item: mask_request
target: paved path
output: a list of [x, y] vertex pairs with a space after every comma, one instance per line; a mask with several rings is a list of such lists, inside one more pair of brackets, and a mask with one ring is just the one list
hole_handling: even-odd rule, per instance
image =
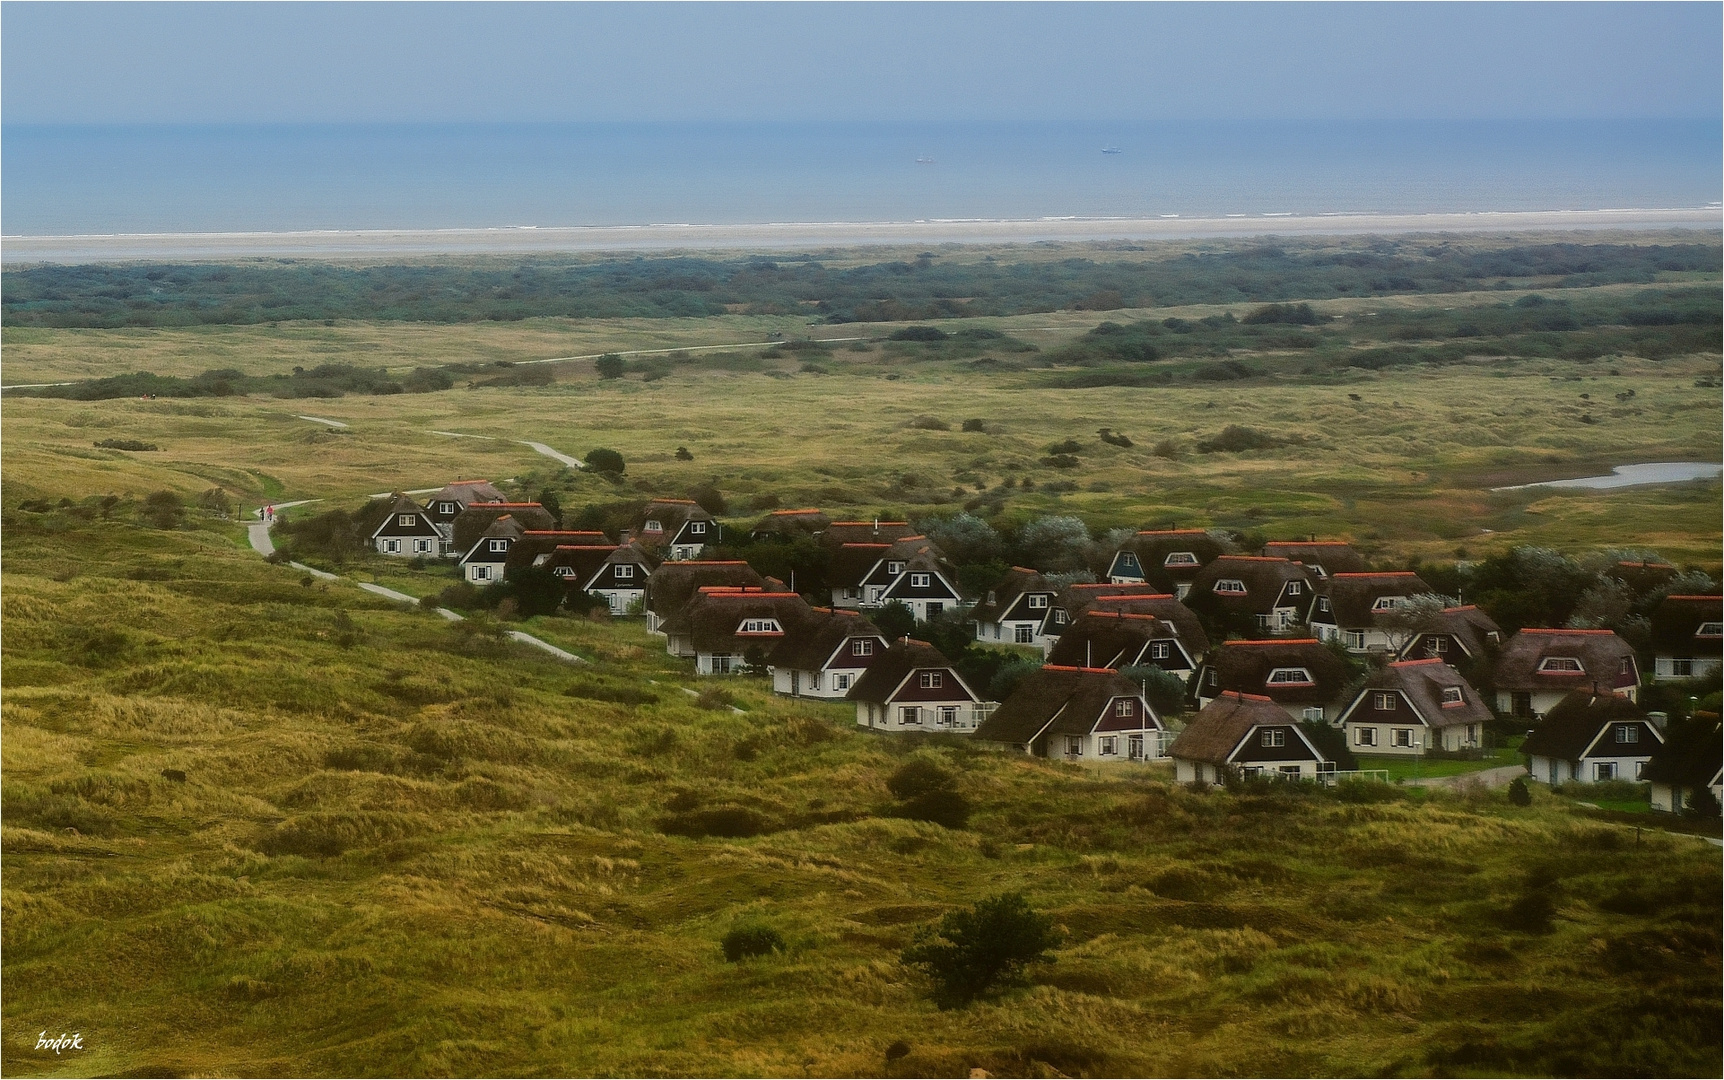
[[[255, 551], [266, 557], [274, 553], [275, 548], [269, 534], [270, 523], [262, 520], [262, 507], [252, 512], [260, 519], [256, 522], [248, 524], [248, 537], [250, 544]], [[272, 504], [277, 511], [313, 502], [319, 500], [299, 500], [284, 503]]]
[[296, 418], [320, 424], [339, 429], [346, 429], [350, 427], [348, 423], [326, 418], [296, 414]]
[[1489, 788], [1498, 788], [1507, 786], [1517, 777], [1527, 777], [1527, 771], [1523, 765], [1510, 765], [1451, 776], [1422, 779], [1417, 783], [1427, 787], [1453, 787], [1464, 781], [1477, 780], [1481, 781]]
[[564, 454], [542, 443], [524, 440], [518, 440], [524, 445], [528, 446], [537, 452], [548, 457], [555, 459], [563, 464], [576, 469], [586, 469], [585, 463], [577, 459]]

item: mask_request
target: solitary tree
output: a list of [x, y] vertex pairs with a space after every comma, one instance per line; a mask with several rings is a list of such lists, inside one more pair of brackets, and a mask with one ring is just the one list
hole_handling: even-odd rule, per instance
[[608, 353], [599, 357], [595, 362], [595, 369], [601, 379], [617, 379], [623, 375], [625, 368], [625, 361], [621, 356], [613, 353]]
[[963, 1006], [994, 991], [1021, 983], [1028, 964], [1053, 962], [1049, 951], [1060, 943], [1061, 937], [1050, 918], [1033, 911], [1022, 893], [1005, 893], [981, 900], [968, 910], [948, 913], [936, 927], [925, 928], [900, 955], [905, 964], [921, 968], [935, 980], [935, 1001], [942, 1009]]
[[589, 468], [599, 473], [620, 476], [625, 470], [625, 463], [621, 454], [615, 450], [603, 448], [590, 450], [584, 461]]

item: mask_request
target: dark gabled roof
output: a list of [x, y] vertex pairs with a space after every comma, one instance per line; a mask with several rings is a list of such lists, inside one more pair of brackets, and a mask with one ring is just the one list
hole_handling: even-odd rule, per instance
[[1209, 649], [1209, 642], [1200, 620], [1184, 603], [1171, 594], [1144, 594], [1140, 592], [1096, 597], [1085, 605], [1085, 612], [1117, 612], [1123, 614], [1143, 614], [1152, 615], [1173, 627], [1179, 640], [1194, 661], [1200, 659]]
[[[648, 543], [667, 542], [678, 534], [689, 520], [716, 521], [710, 513], [693, 500], [660, 498], [649, 500], [646, 506], [635, 518], [631, 532], [632, 538]], [[645, 533], [644, 526], [648, 520], [656, 520], [661, 526], [661, 531], [656, 533]]]
[[[549, 552], [539, 556], [530, 564], [555, 574], [558, 568], [567, 567], [572, 571], [566, 577], [571, 586], [583, 589], [608, 558], [617, 550], [616, 545], [559, 545]], [[517, 550], [525, 546], [520, 541], [511, 547], [510, 558], [512, 562]]]
[[373, 540], [386, 529], [394, 526], [398, 515], [408, 514], [421, 515], [420, 520], [429, 530], [428, 534], [437, 531], [428, 516], [424, 516], [425, 512], [411, 497], [396, 491], [390, 508], [372, 534]]
[[[1310, 572], [1303, 566], [1285, 559], [1256, 556], [1223, 555], [1210, 562], [1192, 580], [1186, 603], [1193, 611], [1227, 612], [1237, 614], [1266, 614], [1272, 611], [1286, 583], [1293, 580], [1311, 581]], [[1239, 580], [1247, 587], [1247, 594], [1214, 592], [1215, 583], [1225, 579]]]
[[1348, 628], [1362, 628], [1376, 625], [1379, 614], [1371, 608], [1378, 598], [1389, 596], [1410, 597], [1431, 592], [1431, 588], [1415, 573], [1403, 571], [1375, 573], [1335, 573], [1317, 584], [1317, 595], [1329, 597], [1331, 610], [1327, 619], [1320, 618], [1314, 607], [1311, 621], [1333, 622], [1337, 626]]
[[540, 556], [548, 555], [560, 547], [601, 545], [608, 549], [614, 547], [602, 532], [588, 531], [560, 531], [527, 529], [511, 548], [505, 564], [508, 572], [520, 567], [535, 565]]
[[488, 551], [481, 553], [476, 551], [482, 543], [494, 538], [506, 537], [518, 542], [523, 530], [520, 524], [510, 514], [504, 514], [491, 522], [467, 547], [460, 561], [489, 563], [500, 560], [486, 557], [474, 558], [475, 554], [489, 557], [492, 553]]
[[953, 594], [957, 593], [955, 570], [939, 556], [937, 550], [930, 545], [921, 545], [906, 559], [903, 571], [882, 596], [885, 600], [906, 594], [910, 587], [910, 573], [928, 573], [938, 575], [950, 587]]
[[830, 525], [830, 517], [816, 508], [778, 510], [772, 511], [755, 523], [751, 530], [751, 536], [757, 538], [770, 537], [793, 538], [799, 536], [814, 536], [823, 532]]
[[[1255, 726], [1285, 727], [1293, 724], [1286, 711], [1269, 698], [1260, 695], [1226, 692], [1209, 703], [1186, 727], [1173, 742], [1168, 752], [1171, 757], [1220, 765], [1227, 764], [1230, 756]], [[1319, 751], [1317, 759], [1323, 760]]]
[[1272, 541], [1265, 544], [1260, 554], [1264, 556], [1284, 558], [1310, 566], [1320, 566], [1327, 575], [1364, 572], [1367, 568], [1363, 557], [1346, 542], [1334, 541]]
[[1468, 656], [1475, 659], [1485, 654], [1493, 640], [1500, 641], [1500, 628], [1489, 616], [1472, 604], [1442, 609], [1423, 629], [1409, 639], [1402, 655], [1409, 655], [1422, 635], [1441, 634], [1454, 638]]
[[455, 550], [468, 552], [481, 535], [485, 535], [493, 522], [505, 516], [512, 517], [521, 531], [554, 529], [555, 523], [551, 515], [537, 502], [516, 503], [504, 502], [479, 503], [475, 501], [453, 519], [452, 534]]
[[889, 544], [916, 532], [908, 522], [867, 521], [861, 522], [844, 521], [830, 523], [820, 535], [821, 543], [834, 547], [855, 543], [880, 543]]
[[[702, 653], [742, 653], [755, 644], [769, 654], [786, 637], [798, 634], [812, 611], [799, 594], [749, 589], [728, 589], [721, 587], [703, 587], [676, 613], [668, 618], [662, 628], [667, 635], [690, 637], [694, 651]], [[743, 619], [776, 619], [784, 635], [745, 635], [738, 632]]]
[[1664, 783], [1687, 788], [1707, 787], [1716, 782], [1724, 765], [1724, 732], [1715, 720], [1708, 726], [1693, 725], [1684, 730], [1674, 730], [1648, 761], [1641, 778], [1650, 782]]
[[951, 676], [956, 687], [972, 700], [980, 700], [979, 696], [968, 688], [944, 654], [930, 643], [906, 637], [892, 644], [857, 681], [847, 696], [851, 700], [880, 704], [888, 701], [889, 697], [913, 671], [923, 669], [938, 669]]
[[[1146, 530], [1137, 533], [1122, 544], [1120, 550], [1132, 552], [1137, 558], [1146, 580], [1164, 590], [1170, 588], [1175, 582], [1188, 580], [1201, 567], [1227, 551], [1226, 546], [1212, 534], [1200, 529]], [[1165, 566], [1165, 559], [1171, 552], [1191, 552], [1198, 560], [1198, 565]]]
[[660, 619], [669, 618], [704, 586], [763, 587], [767, 581], [744, 561], [698, 561], [665, 562], [652, 572], [646, 583], [646, 604]]
[[[911, 563], [921, 560], [918, 571], [930, 570], [941, 573], [949, 582], [956, 582], [956, 571], [948, 564], [938, 546], [920, 534], [896, 540], [885, 551], [876, 553], [876, 557], [870, 568], [878, 567], [880, 563], [903, 562], [906, 572]], [[857, 581], [871, 581], [883, 585], [891, 580], [888, 566], [871, 573], [865, 568], [863, 577]]]
[[[1212, 655], [1210, 666], [1217, 675], [1218, 685], [1212, 689], [1206, 681], [1198, 688], [1203, 697], [1209, 697], [1213, 691], [1232, 691], [1255, 695], [1266, 695], [1279, 704], [1328, 704], [1337, 699], [1353, 675], [1350, 666], [1329, 648], [1315, 639], [1224, 642]], [[1312, 675], [1313, 684], [1269, 684], [1268, 677], [1276, 668], [1303, 668]]]
[[[1149, 641], [1157, 640], [1183, 641], [1172, 624], [1150, 614], [1091, 611], [1080, 616], [1063, 630], [1048, 658], [1049, 662], [1061, 666], [1108, 668], [1135, 664]], [[1201, 650], [1186, 645], [1185, 652], [1195, 660], [1201, 654]]]
[[891, 544], [879, 543], [844, 543], [833, 553], [828, 567], [827, 578], [833, 585], [850, 586], [859, 585], [890, 548]]
[[873, 637], [879, 641], [879, 649], [863, 664], [851, 663], [837, 665], [841, 667], [867, 667], [886, 651], [887, 643], [884, 635], [865, 617], [855, 612], [816, 606], [796, 634], [786, 636], [770, 654], [768, 662], [774, 667], [811, 671], [821, 670], [846, 640], [857, 637]]
[[[1646, 713], [1625, 697], [1607, 692], [1595, 693], [1589, 690], [1578, 690], [1568, 694], [1549, 711], [1520, 747], [1521, 754], [1577, 761], [1595, 741], [1604, 727], [1610, 723], [1646, 722]], [[1644, 726], [1656, 734], [1656, 729], [1648, 722]], [[1649, 753], [1654, 747], [1644, 747]]]
[[1698, 631], [1703, 623], [1724, 621], [1724, 597], [1717, 595], [1671, 595], [1662, 600], [1651, 616], [1652, 636], [1655, 651], [1660, 654], [1684, 657], [1718, 657], [1724, 650], [1724, 641], [1717, 636], [1699, 637]]
[[456, 502], [462, 509], [475, 502], [486, 503], [501, 503], [507, 501], [507, 496], [487, 480], [461, 480], [452, 482], [430, 496], [426, 503], [428, 507], [439, 502]]
[[1010, 610], [1020, 597], [1027, 592], [1053, 592], [1043, 573], [1032, 569], [1014, 566], [984, 594], [983, 601], [972, 608], [971, 617], [978, 621], [997, 622], [1002, 614]]
[[[660, 560], [637, 542], [631, 540], [618, 546], [600, 565], [605, 566], [623, 563], [645, 566], [649, 575], [655, 572], [661, 564]], [[646, 585], [646, 578], [641, 578], [640, 587], [644, 589]]]
[[[1371, 692], [1398, 690], [1404, 695], [1420, 718], [1430, 727], [1439, 728], [1459, 724], [1477, 724], [1491, 721], [1492, 714], [1482, 697], [1459, 672], [1438, 658], [1391, 663], [1371, 673], [1364, 687], [1348, 708], [1344, 718]], [[1462, 702], [1456, 706], [1443, 704], [1443, 690], [1457, 687], [1462, 693]]]
[[1102, 719], [1108, 703], [1119, 696], [1138, 699], [1146, 711], [1146, 727], [1160, 728], [1159, 720], [1142, 700], [1141, 687], [1110, 669], [1048, 665], [1026, 675], [1000, 706], [973, 732], [976, 739], [1023, 746], [1040, 735], [1090, 734]]
[[[1492, 679], [1497, 689], [1515, 691], [1556, 690], [1590, 688], [1595, 682], [1605, 689], [1616, 684], [1622, 658], [1633, 658], [1633, 649], [1612, 631], [1527, 628], [1514, 635], [1504, 644]], [[1585, 670], [1581, 672], [1539, 672], [1538, 667], [1545, 657], [1573, 657], [1579, 660]]]

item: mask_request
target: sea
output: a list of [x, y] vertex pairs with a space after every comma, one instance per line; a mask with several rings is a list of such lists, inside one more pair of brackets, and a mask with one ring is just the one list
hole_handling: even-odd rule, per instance
[[1017, 124], [483, 124], [196, 126], [6, 126], [0, 130], [0, 233], [14, 237], [134, 233], [266, 232], [755, 223], [1432, 213], [1716, 207], [1724, 184], [1724, 144], [1717, 121], [1235, 122]]

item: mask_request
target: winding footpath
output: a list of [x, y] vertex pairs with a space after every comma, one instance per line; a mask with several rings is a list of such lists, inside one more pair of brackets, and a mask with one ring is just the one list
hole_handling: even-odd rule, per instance
[[[508, 629], [507, 634], [512, 640], [541, 650], [567, 663], [588, 664], [588, 660], [522, 631]], [[268, 531], [273, 521], [263, 519], [263, 513], [261, 509], [254, 512], [260, 520], [248, 524], [248, 538], [253, 549], [265, 557], [273, 554], [276, 550]], [[417, 606], [421, 603], [418, 598], [373, 583], [353, 582], [360, 589], [399, 603]], [[338, 575], [316, 569], [298, 562], [289, 562], [288, 565], [323, 581], [342, 581]], [[450, 622], [462, 621], [463, 616], [447, 608], [438, 607], [436, 612]], [[319, 500], [300, 500], [274, 505], [277, 511]]]

